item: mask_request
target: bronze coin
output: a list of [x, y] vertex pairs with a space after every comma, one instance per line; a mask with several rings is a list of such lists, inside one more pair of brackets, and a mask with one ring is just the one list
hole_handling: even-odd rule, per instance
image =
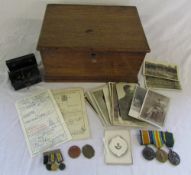
[[81, 153], [81, 149], [77, 146], [71, 146], [68, 151], [68, 153], [71, 158], [75, 158], [79, 157], [79, 156]]
[[163, 150], [159, 149], [158, 151], [157, 149], [156, 155], [156, 159], [159, 161], [163, 163], [167, 161], [168, 159], [168, 154]]
[[52, 163], [51, 166], [51, 170], [54, 171], [58, 170], [58, 165], [56, 163]]
[[94, 148], [90, 145], [86, 144], [88, 145], [84, 145], [82, 149], [82, 152], [85, 157], [89, 159], [93, 157], [95, 153]]

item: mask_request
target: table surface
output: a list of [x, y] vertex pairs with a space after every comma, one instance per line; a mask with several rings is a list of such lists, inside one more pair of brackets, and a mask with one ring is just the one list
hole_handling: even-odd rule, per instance
[[[175, 139], [174, 150], [180, 154], [181, 158], [181, 164], [176, 167], [167, 162], [163, 164], [154, 160], [150, 162], [144, 160], [141, 154], [143, 147], [139, 145], [137, 138], [138, 130], [131, 128], [132, 153], [133, 157], [133, 165], [106, 165], [104, 161], [104, 150], [103, 139], [104, 129], [96, 115], [87, 104], [88, 117], [91, 130], [91, 136], [88, 140], [72, 141], [68, 142], [58, 147], [62, 150], [67, 168], [64, 172], [60, 171], [54, 173], [71, 175], [76, 174], [82, 175], [86, 174], [97, 175], [107, 174], [114, 175], [119, 175], [128, 174], [137, 175], [141, 174], [164, 175], [171, 174], [176, 175], [180, 174], [189, 175], [191, 172], [191, 155], [190, 153], [191, 143], [190, 139], [191, 135], [191, 118], [190, 114], [191, 104], [191, 93], [190, 89], [191, 85], [191, 43], [191, 10], [190, 12], [191, 2], [187, 0], [164, 1], [160, 0], [156, 2], [152, 0], [143, 1], [129, 1], [129, 4], [122, 0], [117, 5], [136, 5], [151, 49], [151, 53], [146, 55], [146, 59], [162, 60], [174, 63], [179, 66], [179, 73], [182, 86], [182, 91], [161, 90], [156, 92], [161, 93], [170, 97], [170, 104], [163, 130], [168, 130], [174, 133]], [[1, 34], [0, 43], [0, 116], [1, 120], [0, 125], [0, 168], [1, 166], [0, 175], [19, 175], [54, 174], [46, 170], [42, 162], [42, 156], [31, 158], [28, 151], [15, 106], [16, 101], [31, 94], [37, 93], [44, 89], [51, 89], [73, 87], [84, 87], [86, 90], [100, 85], [102, 83], [48, 83], [42, 82], [27, 89], [27, 88], [18, 91], [14, 91], [9, 81], [5, 64], [5, 60], [24, 55], [33, 52], [35, 52], [39, 65], [41, 61], [39, 53], [35, 50], [41, 26], [45, 8], [45, 2], [35, 0], [27, 2], [23, 1], [18, 1], [13, 10], [12, 1], [3, 1], [0, 10], [2, 14], [0, 17], [0, 30]], [[81, 147], [86, 144], [90, 144], [94, 146], [96, 152], [95, 157], [89, 160], [81, 156], [74, 160], [67, 155], [67, 151], [70, 146], [75, 144]], [[143, 86], [143, 77], [139, 74], [139, 81]], [[78, 1], [71, 1], [77, 4]], [[108, 0], [105, 4], [110, 4]]]

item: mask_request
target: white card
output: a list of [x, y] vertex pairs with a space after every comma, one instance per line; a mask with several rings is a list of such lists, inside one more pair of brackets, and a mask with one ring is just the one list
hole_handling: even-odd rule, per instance
[[131, 149], [131, 142], [129, 130], [125, 129], [107, 129], [109, 130], [105, 130], [105, 138], [104, 142], [105, 146], [105, 162], [108, 164], [131, 164], [133, 163]]

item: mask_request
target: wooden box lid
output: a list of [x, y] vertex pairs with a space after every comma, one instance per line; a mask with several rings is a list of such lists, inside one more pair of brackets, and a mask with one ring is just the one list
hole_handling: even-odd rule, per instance
[[132, 52], [148, 52], [150, 51], [139, 16], [136, 7], [130, 6], [104, 6], [82, 5], [64, 5], [48, 4], [46, 10], [44, 20], [41, 31], [38, 44], [37, 49], [50, 48], [54, 47], [59, 48], [61, 47], [65, 49], [89, 50], [101, 51]]

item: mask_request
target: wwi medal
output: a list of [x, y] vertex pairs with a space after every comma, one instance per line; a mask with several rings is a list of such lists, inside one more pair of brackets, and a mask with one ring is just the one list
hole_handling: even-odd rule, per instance
[[156, 153], [156, 159], [161, 162], [163, 163], [167, 161], [168, 159], [168, 155], [164, 150], [158, 149]]
[[171, 150], [170, 151], [168, 155], [168, 158], [171, 164], [176, 165], [178, 165], [180, 163], [180, 159], [179, 155], [175, 152]]
[[146, 145], [146, 146], [143, 150], [142, 153], [143, 157], [147, 160], [153, 160], [156, 156], [155, 152], [154, 151], [151, 147], [148, 147], [147, 145], [152, 143], [152, 140], [150, 136], [150, 131], [140, 130], [140, 144], [142, 145]]
[[[175, 165], [176, 166], [180, 164], [180, 156], [175, 152], [171, 149], [169, 149], [168, 158], [171, 164]], [[164, 134], [163, 132], [163, 138], [165, 143], [168, 148], [172, 148], [174, 145], [174, 140], [173, 133], [169, 132], [165, 132]]]
[[151, 147], [146, 146], [143, 150], [142, 153], [143, 157], [147, 160], [153, 160], [156, 156], [155, 152], [154, 151]]

